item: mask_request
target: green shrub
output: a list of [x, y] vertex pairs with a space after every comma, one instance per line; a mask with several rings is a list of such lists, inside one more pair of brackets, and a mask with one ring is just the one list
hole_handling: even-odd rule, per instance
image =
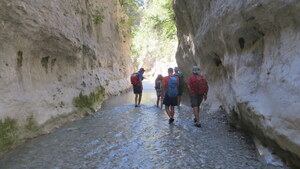
[[103, 13], [104, 13], [104, 11], [108, 8], [106, 7], [98, 7], [95, 11], [93, 15], [92, 14], [94, 24], [98, 24], [103, 23], [105, 17]]
[[88, 108], [92, 107], [92, 103], [90, 101], [89, 97], [87, 95], [83, 95], [81, 91], [79, 95], [79, 96], [75, 98], [74, 97], [73, 103], [75, 107], [83, 109], [81, 108]]

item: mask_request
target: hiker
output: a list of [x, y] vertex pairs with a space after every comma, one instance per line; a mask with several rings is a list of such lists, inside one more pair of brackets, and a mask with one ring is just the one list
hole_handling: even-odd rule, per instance
[[168, 71], [168, 76], [164, 77], [163, 80], [163, 87], [164, 99], [163, 104], [165, 105], [165, 109], [169, 118], [169, 124], [173, 123], [174, 121], [174, 116], [175, 112], [174, 107], [175, 106], [178, 104], [177, 95], [178, 97], [178, 89], [179, 81], [178, 77], [174, 76], [173, 73], [173, 68], [169, 68]]
[[142, 81], [144, 79], [143, 75], [145, 71], [144, 68], [140, 68], [138, 72], [136, 73], [131, 74], [131, 82], [133, 86], [133, 91], [135, 95], [135, 107], [140, 107], [140, 104], [142, 96], [142, 92], [143, 88]]
[[163, 79], [163, 76], [160, 74], [159, 74], [156, 79], [155, 82], [155, 88], [157, 96], [157, 101], [156, 103], [157, 107], [163, 108], [162, 107], [162, 99], [163, 101], [162, 94], [162, 89], [163, 81], [162, 83]]
[[182, 73], [180, 71], [179, 73], [179, 68], [177, 67], [175, 67], [174, 69], [175, 73], [173, 74], [179, 78], [178, 94], [178, 106], [180, 106], [181, 102], [181, 98], [183, 90], [184, 84], [184, 78]]
[[193, 75], [189, 78], [188, 83], [188, 87], [190, 95], [191, 106], [193, 109], [195, 126], [197, 127], [201, 127], [200, 119], [199, 117], [200, 105], [203, 99], [206, 100], [207, 98], [208, 87], [207, 82], [204, 76], [200, 75], [201, 71], [199, 66], [194, 66], [193, 65], [192, 70]]

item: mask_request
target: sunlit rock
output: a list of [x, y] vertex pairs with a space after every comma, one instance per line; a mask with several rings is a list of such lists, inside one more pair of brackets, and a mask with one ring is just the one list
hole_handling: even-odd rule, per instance
[[256, 135], [290, 163], [299, 167], [300, 147], [300, 76], [300, 2], [295, 0], [253, 0], [249, 1], [231, 0], [198, 1], [174, 0], [174, 6], [178, 29], [179, 46], [176, 56], [177, 61], [186, 76], [190, 74], [191, 65], [200, 65], [209, 82], [210, 88], [209, 96], [218, 100], [224, 108], [232, 124], [247, 130]]
[[[119, 24], [120, 17], [126, 18], [123, 11], [118, 3], [110, 0], [100, 1], [95, 0], [85, 1], [55, 0], [43, 1], [25, 0], [27, 1], [11, 0], [0, 0], [0, 7], [0, 120], [7, 118], [17, 119], [20, 125], [26, 124], [28, 117], [32, 117], [39, 125], [43, 124], [51, 118], [71, 113], [78, 109], [74, 104], [74, 99], [79, 97], [81, 92], [83, 98], [89, 98], [89, 104], [94, 101], [101, 101], [107, 95], [114, 95], [119, 93], [130, 87], [129, 79], [129, 75], [132, 71], [132, 63], [130, 59], [130, 37], [123, 34]], [[79, 98], [76, 104], [81, 104]], [[93, 109], [98, 108], [93, 106]]]

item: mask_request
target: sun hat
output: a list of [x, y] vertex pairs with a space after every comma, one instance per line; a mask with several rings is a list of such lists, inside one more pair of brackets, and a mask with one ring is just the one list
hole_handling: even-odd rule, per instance
[[179, 67], [175, 67], [174, 69], [175, 71], [179, 71]]
[[200, 74], [201, 71], [199, 66], [193, 66], [192, 69], [192, 73], [195, 73]]

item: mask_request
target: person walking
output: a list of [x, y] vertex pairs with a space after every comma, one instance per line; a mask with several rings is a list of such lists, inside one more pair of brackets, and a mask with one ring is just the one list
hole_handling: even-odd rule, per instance
[[179, 79], [178, 94], [178, 106], [180, 106], [181, 102], [181, 98], [183, 90], [184, 84], [184, 77], [182, 73], [180, 72], [178, 71], [180, 71], [178, 67], [176, 67], [174, 68], [175, 72], [174, 75], [178, 77]]
[[169, 68], [168, 71], [168, 76], [164, 77], [163, 80], [163, 87], [164, 99], [163, 104], [165, 105], [165, 109], [169, 118], [169, 124], [173, 123], [174, 121], [174, 116], [175, 112], [174, 107], [175, 106], [178, 104], [177, 95], [178, 97], [178, 89], [179, 81], [178, 77], [177, 77], [173, 75], [173, 68]]
[[195, 126], [197, 127], [201, 127], [200, 119], [199, 115], [200, 109], [200, 105], [203, 99], [206, 100], [207, 98], [208, 89], [208, 85], [206, 80], [204, 76], [200, 75], [201, 71], [199, 66], [194, 66], [193, 65], [192, 70], [193, 75], [189, 78], [188, 83], [188, 87], [190, 95], [191, 106], [193, 109]]
[[157, 100], [156, 104], [158, 108], [159, 106], [162, 110], [162, 98], [163, 100], [162, 92], [163, 88], [162, 90], [163, 86], [163, 76], [160, 74], [159, 74], [156, 79], [155, 82], [155, 88], [157, 96]]
[[142, 81], [144, 79], [143, 75], [145, 71], [144, 68], [140, 68], [138, 72], [136, 73], [131, 74], [131, 82], [133, 86], [133, 91], [135, 95], [135, 107], [140, 107], [140, 104], [142, 96], [142, 92], [143, 88]]

